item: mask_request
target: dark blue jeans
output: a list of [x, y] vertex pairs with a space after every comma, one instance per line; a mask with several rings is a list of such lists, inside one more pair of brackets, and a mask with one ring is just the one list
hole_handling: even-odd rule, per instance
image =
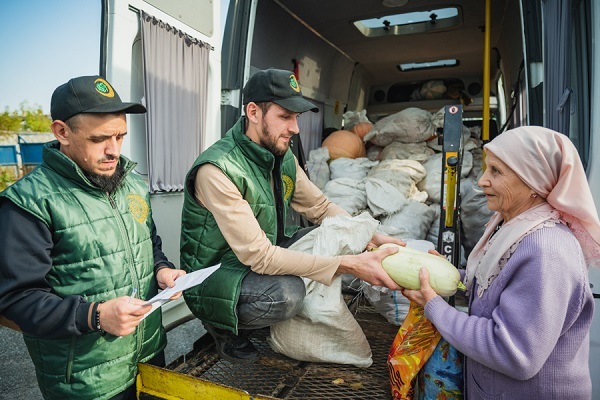
[[[300, 310], [306, 293], [304, 281], [299, 276], [285, 275], [263, 275], [250, 271], [242, 281], [239, 300], [237, 305], [238, 325], [239, 330], [252, 329], [260, 329], [295, 316]], [[312, 226], [298, 231], [292, 238], [278, 245], [286, 248], [318, 226]]]

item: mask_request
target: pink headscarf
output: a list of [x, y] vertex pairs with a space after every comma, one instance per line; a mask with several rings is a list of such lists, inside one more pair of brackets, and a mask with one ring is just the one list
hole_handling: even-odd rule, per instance
[[503, 224], [501, 229], [492, 237], [492, 233], [503, 218], [497, 211], [491, 218], [482, 237], [469, 256], [466, 284], [469, 290], [475, 276], [481, 286], [480, 296], [499, 272], [498, 264], [506, 261], [507, 252], [522, 240], [527, 233], [545, 226], [550, 226], [556, 222], [563, 222], [569, 226], [579, 242], [588, 266], [600, 266], [600, 223], [584, 170], [577, 151], [568, 137], [549, 129], [535, 126], [526, 126], [510, 130], [500, 135], [484, 147], [488, 151], [494, 154], [518, 175], [520, 179], [547, 202], [532, 208]]

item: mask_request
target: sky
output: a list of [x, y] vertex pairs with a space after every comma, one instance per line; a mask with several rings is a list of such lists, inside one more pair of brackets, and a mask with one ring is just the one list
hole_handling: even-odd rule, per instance
[[26, 102], [31, 107], [40, 106], [45, 113], [50, 113], [50, 98], [54, 89], [74, 76], [99, 74], [100, 21], [101, 3], [97, 0], [2, 0], [0, 4], [0, 52], [1, 56], [0, 69], [0, 111], [17, 110], [22, 102]]
[[[101, 5], [100, 0], [0, 0], [0, 112], [18, 110], [21, 103], [26, 102], [29, 107], [40, 106], [45, 113], [50, 114], [50, 98], [55, 88], [75, 76], [99, 74], [100, 23]], [[221, 6], [225, 7], [229, 0], [221, 0]]]

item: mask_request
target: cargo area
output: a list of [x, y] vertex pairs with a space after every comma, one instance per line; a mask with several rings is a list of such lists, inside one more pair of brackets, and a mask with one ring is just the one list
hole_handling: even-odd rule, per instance
[[[166, 366], [166, 370], [195, 378], [202, 382], [210, 382], [232, 388], [224, 392], [232, 397], [206, 397], [221, 399], [225, 398], [308, 399], [386, 399], [391, 398], [388, 374], [387, 359], [389, 349], [399, 327], [391, 324], [370, 305], [364, 296], [344, 295], [350, 309], [363, 330], [369, 342], [373, 355], [373, 364], [368, 368], [359, 368], [347, 365], [304, 362], [292, 359], [274, 352], [266, 341], [269, 332], [267, 328], [256, 331], [249, 337], [260, 353], [260, 360], [252, 364], [232, 363], [219, 357], [214, 348], [214, 343], [210, 335], [205, 335], [195, 343], [194, 350]], [[142, 386], [141, 399], [170, 398], [161, 396], [155, 391], [146, 388], [147, 384]], [[154, 375], [150, 371], [148, 381], [152, 381]], [[142, 371], [142, 382], [146, 378]], [[251, 397], [238, 397], [246, 395]]]

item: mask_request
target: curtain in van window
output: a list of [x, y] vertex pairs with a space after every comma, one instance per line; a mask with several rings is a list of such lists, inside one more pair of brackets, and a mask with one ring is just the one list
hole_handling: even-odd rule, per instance
[[569, 132], [571, 89], [570, 85], [571, 55], [571, 38], [572, 10], [573, 4], [572, 0], [543, 0], [543, 10], [544, 36], [544, 89], [546, 94], [545, 99], [545, 126], [569, 136]]
[[148, 172], [150, 193], [162, 191], [183, 191], [185, 174], [201, 151], [206, 128], [206, 113], [210, 46], [141, 11], [143, 69], [145, 93], [145, 103], [148, 110], [147, 114]]
[[319, 112], [317, 113], [310, 111], [305, 112], [300, 115], [298, 119], [298, 123], [303, 151], [307, 159], [308, 159], [310, 151], [321, 147], [322, 142], [323, 124], [323, 110], [324, 108], [322, 103], [311, 100], [309, 100], [319, 108]]

